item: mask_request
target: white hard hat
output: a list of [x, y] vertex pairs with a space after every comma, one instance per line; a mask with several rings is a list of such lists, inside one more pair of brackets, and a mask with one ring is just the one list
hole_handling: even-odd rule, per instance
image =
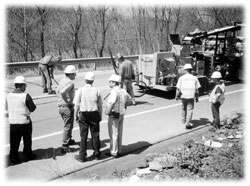
[[184, 65], [184, 70], [188, 69], [192, 69], [192, 65], [188, 63]]
[[18, 83], [21, 84], [26, 84], [26, 79], [22, 76], [17, 76], [14, 80], [14, 84]]
[[85, 80], [95, 81], [93, 80], [95, 80], [95, 76], [93, 72], [87, 72], [85, 76]]
[[220, 72], [216, 71], [214, 72], [213, 73], [211, 77], [212, 78], [222, 78], [222, 76]]
[[121, 76], [115, 74], [111, 75], [111, 77], [109, 79], [109, 81], [112, 81], [120, 83], [121, 81]]
[[65, 68], [64, 73], [68, 74], [72, 74], [77, 72], [75, 66], [73, 65], [69, 65]]

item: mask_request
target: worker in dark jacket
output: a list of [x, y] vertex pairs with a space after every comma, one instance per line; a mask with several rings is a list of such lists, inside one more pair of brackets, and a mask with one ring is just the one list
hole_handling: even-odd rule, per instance
[[10, 163], [14, 165], [20, 162], [20, 157], [19, 159], [18, 151], [21, 139], [23, 136], [23, 141], [24, 145], [23, 152], [25, 156], [25, 160], [27, 161], [35, 159], [36, 155], [32, 151], [32, 122], [30, 116], [31, 112], [32, 112], [37, 108], [33, 101], [31, 97], [28, 93], [25, 93], [26, 87], [26, 79], [22, 76], [17, 76], [14, 81], [15, 90], [7, 95], [6, 104], [6, 109], [9, 121], [10, 127], [10, 154], [9, 152]]
[[39, 62], [39, 70], [41, 74], [42, 78], [43, 88], [43, 93], [45, 93], [52, 94], [56, 92], [52, 91], [52, 86], [51, 88], [52, 83], [51, 79], [54, 79], [54, 75], [53, 74], [55, 65], [62, 60], [62, 57], [59, 55], [54, 57], [50, 55], [46, 55], [46, 56], [42, 58]]
[[128, 60], [125, 60], [123, 56], [118, 53], [116, 56], [116, 60], [120, 63], [119, 66], [119, 74], [121, 77], [121, 87], [126, 90], [129, 95], [131, 96], [132, 100], [132, 104], [135, 105], [136, 105], [135, 98], [134, 99], [134, 94], [132, 86], [132, 80], [135, 79], [135, 74], [132, 62]]

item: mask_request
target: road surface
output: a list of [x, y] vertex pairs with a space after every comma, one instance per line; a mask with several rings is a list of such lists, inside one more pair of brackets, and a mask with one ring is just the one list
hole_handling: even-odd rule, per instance
[[[36, 160], [28, 162], [24, 162], [18, 165], [6, 167], [7, 175], [7, 179], [37, 179], [41, 181], [47, 181], [66, 174], [69, 174], [74, 171], [80, 170], [87, 166], [91, 166], [111, 159], [102, 154], [102, 160], [95, 160], [83, 163], [76, 162], [73, 157], [79, 151], [79, 146], [75, 145], [71, 147], [72, 152], [65, 155], [58, 153], [61, 145], [63, 122], [58, 112], [57, 105], [57, 100], [56, 96], [48, 96], [42, 93], [41, 82], [40, 77], [27, 78], [28, 84], [27, 90], [34, 99], [37, 106], [36, 111], [31, 115], [33, 123], [33, 150], [39, 156]], [[123, 141], [123, 151], [125, 155], [136, 149], [147, 146], [177, 135], [187, 132], [186, 128], [181, 123], [181, 101], [177, 102], [172, 95], [165, 92], [153, 90], [140, 98], [136, 99], [138, 105], [128, 107], [124, 122]], [[221, 116], [222, 116], [232, 111], [245, 109], [245, 103], [244, 94], [246, 89], [244, 84], [231, 84], [226, 87], [226, 100], [224, 104], [221, 108]], [[200, 101], [195, 106], [193, 118], [194, 130], [207, 124], [212, 120], [211, 110], [207, 95], [200, 96]], [[107, 95], [110, 90], [108, 86], [108, 79], [113, 72], [111, 71], [97, 71], [94, 86], [99, 87], [102, 93], [103, 98]], [[109, 147], [109, 140], [107, 124], [107, 116], [103, 115], [103, 119], [100, 125], [101, 151], [106, 152]], [[9, 142], [8, 138], [9, 128], [7, 121], [5, 127], [6, 132], [4, 150], [6, 158], [9, 151]], [[84, 77], [85, 73], [79, 73], [76, 78], [75, 83], [77, 88], [84, 85]], [[77, 123], [74, 123], [73, 138], [79, 143], [80, 137]], [[13, 85], [11, 80], [6, 80], [6, 93], [13, 89]], [[89, 140], [88, 149], [88, 157], [93, 153]], [[58, 81], [64, 76], [62, 75], [56, 75], [55, 78]], [[22, 143], [19, 149], [22, 158]], [[104, 100], [104, 108], [106, 103]], [[56, 87], [55, 82], [53, 87]]]

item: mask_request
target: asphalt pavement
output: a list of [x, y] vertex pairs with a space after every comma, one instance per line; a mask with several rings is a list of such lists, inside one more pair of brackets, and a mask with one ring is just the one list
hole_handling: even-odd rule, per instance
[[[50, 97], [41, 93], [41, 88], [37, 85], [40, 81], [40, 77], [27, 78], [31, 82], [26, 90], [36, 99], [36, 104], [39, 104], [39, 109], [30, 117], [34, 118], [33, 131], [33, 150], [39, 157], [35, 160], [12, 166], [5, 166], [6, 180], [35, 180], [41, 182], [47, 182], [82, 169], [114, 159], [105, 155], [109, 148], [109, 139], [107, 127], [107, 116], [104, 116], [100, 126], [101, 150], [101, 160], [92, 160], [82, 163], [75, 160], [74, 155], [79, 153], [79, 142], [80, 138], [77, 124], [74, 125], [73, 136], [77, 143], [71, 147], [71, 152], [64, 154], [60, 153], [62, 122], [56, 110], [56, 97]], [[125, 117], [123, 135], [123, 157], [138, 149], [149, 146], [164, 140], [204, 127], [209, 124], [212, 118], [210, 104], [206, 95], [200, 97], [200, 101], [195, 106], [193, 118], [194, 128], [188, 131], [181, 123], [181, 103], [176, 101], [172, 98], [164, 95], [165, 93], [153, 91], [137, 99], [138, 105], [129, 107]], [[225, 103], [221, 108], [221, 116], [230, 112], [237, 110], [245, 110], [244, 98], [245, 88], [244, 84], [233, 84], [227, 86], [226, 99]], [[96, 73], [97, 79], [94, 85], [102, 89], [103, 98], [108, 93], [109, 89], [107, 85], [107, 80], [113, 71], [101, 71]], [[76, 87], [80, 87], [83, 83], [84, 72], [78, 75], [78, 79], [76, 83]], [[12, 86], [11, 80], [6, 81], [6, 92], [11, 90]], [[5, 147], [5, 159], [7, 156], [9, 147], [7, 135]], [[89, 158], [93, 152], [91, 148], [91, 143], [89, 138], [88, 149]], [[57, 75], [56, 79], [60, 79], [63, 75]], [[22, 156], [22, 145], [19, 150]], [[50, 107], [55, 108], [49, 112]], [[5, 128], [7, 133], [8, 127]]]

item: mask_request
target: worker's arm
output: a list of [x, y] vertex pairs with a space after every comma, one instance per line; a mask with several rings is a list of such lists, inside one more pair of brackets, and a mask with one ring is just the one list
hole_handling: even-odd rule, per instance
[[107, 107], [105, 111], [105, 114], [108, 115], [110, 114], [114, 107], [117, 99], [117, 92], [113, 90], [112, 90], [110, 94], [110, 97], [109, 98]]
[[199, 89], [196, 89], [195, 96], [195, 101], [198, 102], [199, 100]]
[[26, 105], [30, 111], [31, 112], [33, 112], [36, 108], [36, 106], [33, 101], [32, 97], [28, 94], [27, 93], [26, 100]]
[[97, 102], [98, 106], [98, 110], [100, 115], [100, 120], [102, 120], [102, 111], [103, 113], [102, 107], [103, 103], [102, 98], [100, 93], [98, 93], [98, 98]]
[[82, 90], [80, 87], [76, 92], [73, 102], [75, 106], [75, 116], [77, 122], [79, 119], [80, 106], [81, 98], [81, 94]]
[[216, 95], [215, 100], [215, 102], [218, 102], [220, 97], [222, 94], [222, 89], [219, 87], [218, 86], [215, 92], [215, 97]]
[[80, 106], [75, 106], [75, 116], [77, 122], [79, 120], [79, 116]]
[[108, 105], [105, 111], [105, 114], [108, 115], [110, 114], [114, 107], [115, 103], [112, 103]]
[[175, 99], [178, 100], [181, 98], [181, 94], [182, 94], [180, 89], [178, 88], [176, 88], [176, 94]]
[[8, 114], [8, 103], [6, 98], [5, 105], [5, 117], [9, 117]]

